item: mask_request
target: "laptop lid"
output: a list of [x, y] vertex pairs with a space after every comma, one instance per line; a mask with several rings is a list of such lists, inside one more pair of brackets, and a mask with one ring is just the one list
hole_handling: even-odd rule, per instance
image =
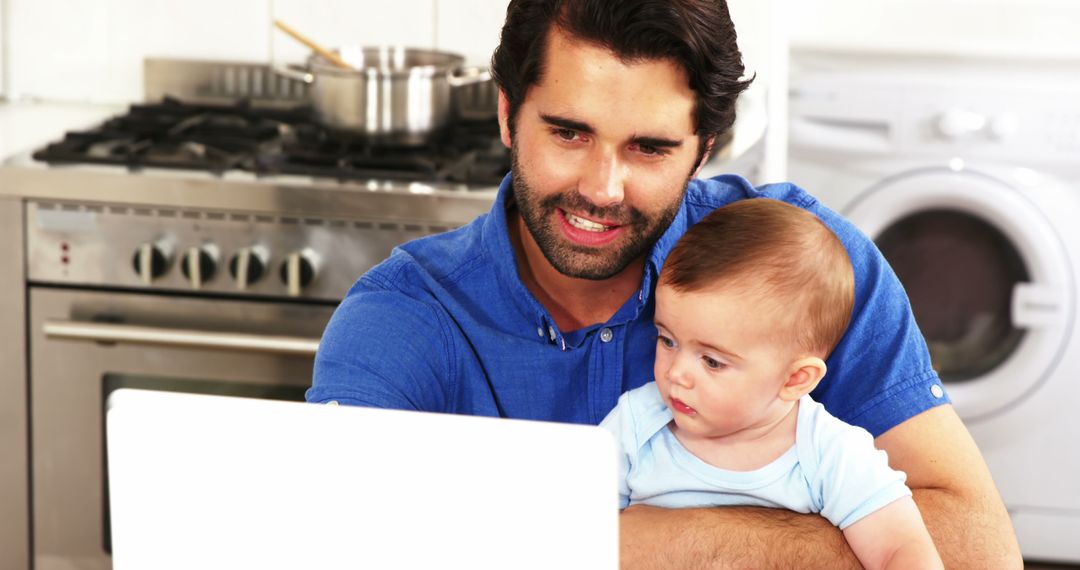
[[127, 389], [112, 392], [107, 411], [107, 449], [114, 570], [217, 568], [616, 568], [618, 563], [618, 523], [615, 453], [610, 435], [599, 427]]

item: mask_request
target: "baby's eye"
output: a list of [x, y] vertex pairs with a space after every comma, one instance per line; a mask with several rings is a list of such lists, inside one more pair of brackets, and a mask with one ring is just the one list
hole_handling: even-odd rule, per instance
[[658, 335], [657, 340], [660, 345], [666, 348], [673, 348], [675, 344], [673, 340], [669, 338], [662, 335]]
[[707, 356], [702, 356], [702, 360], [707, 367], [711, 369], [722, 369], [725, 365], [724, 363], [711, 357]]

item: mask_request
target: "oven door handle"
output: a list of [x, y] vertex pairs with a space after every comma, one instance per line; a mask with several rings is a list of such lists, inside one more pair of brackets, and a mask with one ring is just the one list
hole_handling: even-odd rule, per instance
[[43, 333], [51, 338], [113, 343], [123, 343], [190, 348], [203, 348], [250, 352], [314, 356], [319, 346], [319, 339], [299, 337], [234, 333], [151, 327], [137, 325], [51, 320], [44, 322]]

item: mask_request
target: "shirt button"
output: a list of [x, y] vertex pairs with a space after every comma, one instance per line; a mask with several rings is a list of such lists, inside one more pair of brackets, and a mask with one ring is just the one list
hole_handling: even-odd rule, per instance
[[544, 336], [544, 332], [542, 327], [538, 327], [537, 332], [539, 337], [543, 338]]
[[933, 384], [930, 389], [932, 395], [936, 398], [943, 398], [944, 394], [943, 388], [937, 384]]
[[556, 332], [553, 326], [549, 326], [548, 330], [549, 332], [549, 336], [552, 342], [556, 341], [557, 336]]
[[600, 337], [601, 341], [605, 343], [610, 342], [613, 338], [613, 331], [609, 328], [603, 328], [600, 332]]

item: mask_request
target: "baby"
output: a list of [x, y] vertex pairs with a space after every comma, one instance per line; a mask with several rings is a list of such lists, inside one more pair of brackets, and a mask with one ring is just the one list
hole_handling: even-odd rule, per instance
[[781, 508], [804, 513], [819, 513], [842, 530], [848, 543], [865, 568], [942, 568], [942, 563], [905, 482], [906, 474], [890, 469], [885, 452], [876, 449], [871, 434], [834, 417], [808, 395], [826, 374], [825, 359], [845, 332], [854, 302], [854, 279], [849, 257], [839, 239], [813, 214], [774, 199], [743, 200], [718, 209], [688, 231], [666, 260], [656, 290], [655, 325], [658, 331], [654, 372], [656, 381], [624, 394], [602, 424], [617, 437], [620, 461], [620, 508], [639, 503], [668, 508], [745, 505]]

